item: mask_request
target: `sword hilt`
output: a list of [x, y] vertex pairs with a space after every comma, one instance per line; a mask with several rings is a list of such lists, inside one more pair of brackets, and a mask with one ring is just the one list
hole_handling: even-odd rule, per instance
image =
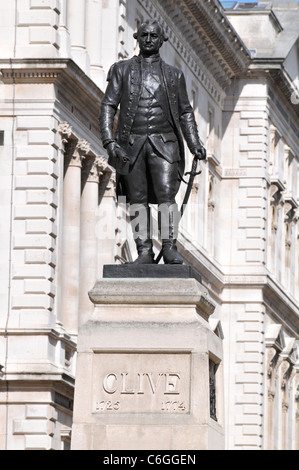
[[185, 175], [191, 175], [195, 177], [196, 176], [202, 173], [202, 171], [197, 171], [199, 172], [193, 171], [189, 171], [191, 172], [187, 172], [183, 175], [187, 176]]

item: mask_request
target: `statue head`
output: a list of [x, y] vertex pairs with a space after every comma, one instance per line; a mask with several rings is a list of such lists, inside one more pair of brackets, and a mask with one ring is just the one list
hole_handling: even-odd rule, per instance
[[153, 54], [157, 54], [163, 43], [163, 42], [168, 40], [163, 28], [156, 20], [147, 20], [139, 26], [137, 33], [134, 33], [134, 37], [138, 42], [141, 53], [149, 56]]

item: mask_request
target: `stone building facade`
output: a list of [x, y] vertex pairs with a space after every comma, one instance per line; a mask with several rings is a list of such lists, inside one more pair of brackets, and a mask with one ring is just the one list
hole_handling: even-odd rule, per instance
[[[153, 17], [162, 23], [169, 37], [162, 49], [163, 59], [184, 70], [190, 99], [194, 107], [200, 135], [208, 150], [208, 159], [200, 164], [202, 172], [196, 179], [188, 208], [180, 225], [179, 250], [185, 261], [201, 274], [203, 283], [216, 305], [214, 320], [223, 336], [224, 354], [224, 425], [227, 449], [299, 449], [299, 372], [298, 351], [299, 329], [299, 254], [298, 221], [299, 95], [298, 3], [294, 1], [276, 1], [250, 5], [210, 0], [20, 0], [12, 2], [1, 0], [0, 114], [1, 217], [0, 222], [0, 449], [70, 449], [78, 328], [93, 311], [87, 293], [102, 274], [103, 265], [133, 259], [136, 255], [126, 217], [126, 205], [118, 204], [115, 197], [115, 177], [99, 138], [98, 117], [108, 71], [112, 63], [139, 53], [133, 35], [142, 20]], [[191, 166], [192, 156], [187, 151], [187, 167]], [[182, 184], [178, 200], [182, 201], [185, 188]], [[159, 251], [159, 239], [154, 247]]]

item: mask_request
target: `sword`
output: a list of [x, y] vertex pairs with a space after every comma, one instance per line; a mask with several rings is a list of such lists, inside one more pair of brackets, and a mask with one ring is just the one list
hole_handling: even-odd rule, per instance
[[[180, 213], [180, 219], [181, 219], [183, 215], [190, 196], [193, 185], [194, 180], [196, 176], [202, 173], [201, 171], [197, 171], [197, 164], [199, 159], [198, 156], [194, 156], [192, 164], [191, 171], [184, 174], [184, 176], [190, 175], [189, 180], [187, 184], [187, 187], [183, 202], [181, 206]], [[159, 263], [162, 257], [162, 253], [163, 251], [162, 248], [155, 261], [156, 265], [157, 264]]]

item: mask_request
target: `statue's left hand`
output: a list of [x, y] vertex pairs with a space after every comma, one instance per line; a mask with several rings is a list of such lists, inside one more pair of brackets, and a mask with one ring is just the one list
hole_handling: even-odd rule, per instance
[[206, 158], [206, 149], [202, 146], [197, 148], [196, 149], [194, 153], [194, 156], [199, 160], [205, 160]]

